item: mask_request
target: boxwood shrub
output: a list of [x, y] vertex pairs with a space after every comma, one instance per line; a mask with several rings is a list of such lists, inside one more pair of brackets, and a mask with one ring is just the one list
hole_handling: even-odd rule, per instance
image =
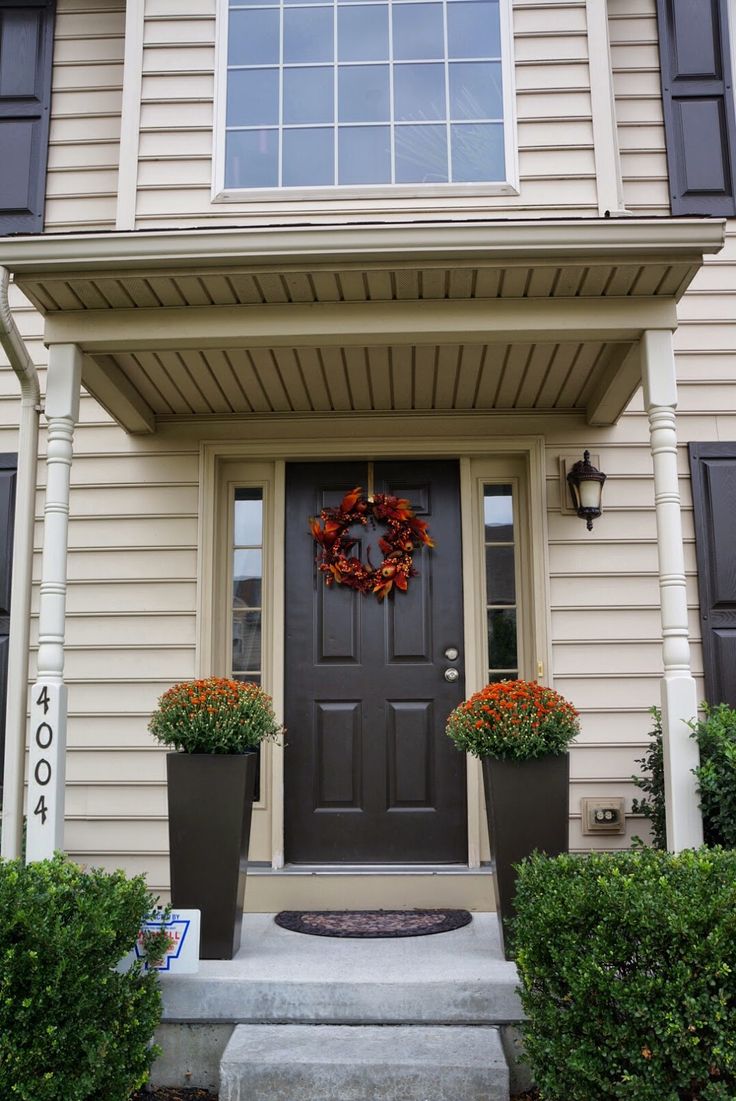
[[550, 858], [537, 854], [520, 866], [516, 899], [515, 945], [522, 1000], [528, 1020], [524, 1030], [526, 1051], [544, 1101], [732, 1101], [736, 1096], [736, 852], [704, 848], [675, 855], [653, 849]]
[[5, 1101], [128, 1101], [131, 1091], [144, 1083], [155, 1051], [149, 1043], [160, 1017], [160, 997], [154, 973], [144, 974], [136, 963], [128, 972], [115, 971], [120, 960], [131, 950], [142, 920], [155, 904], [142, 878], [126, 879], [122, 872], [84, 871], [60, 855], [54, 859], [25, 866], [17, 861], [0, 861], [0, 1097]]

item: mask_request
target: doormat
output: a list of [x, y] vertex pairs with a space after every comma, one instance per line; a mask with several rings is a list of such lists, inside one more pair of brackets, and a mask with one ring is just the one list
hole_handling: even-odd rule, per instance
[[343, 911], [282, 911], [275, 916], [276, 925], [288, 930], [318, 936], [352, 938], [394, 938], [423, 936], [446, 932], [461, 928], [472, 922], [472, 915], [466, 910], [444, 909], [407, 910]]

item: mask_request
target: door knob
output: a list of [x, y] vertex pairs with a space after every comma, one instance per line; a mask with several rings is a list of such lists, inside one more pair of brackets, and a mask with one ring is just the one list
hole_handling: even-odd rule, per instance
[[456, 682], [459, 678], [459, 673], [457, 669], [453, 668], [447, 668], [444, 672], [444, 677], [446, 681], [452, 683]]

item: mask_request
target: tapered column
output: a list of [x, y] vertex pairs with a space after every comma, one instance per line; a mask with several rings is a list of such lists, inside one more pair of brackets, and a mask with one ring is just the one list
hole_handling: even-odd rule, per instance
[[696, 718], [698, 701], [695, 683], [691, 672], [688, 633], [686, 584], [677, 462], [676, 410], [677, 400], [676, 376], [671, 333], [666, 330], [648, 330], [642, 337], [642, 366], [645, 407], [649, 418], [651, 449], [653, 459], [664, 670], [661, 693], [668, 849], [676, 851], [702, 844], [703, 831], [693, 770], [699, 762], [698, 751], [687, 723]]
[[82, 355], [76, 344], [50, 346], [45, 405], [47, 425], [47, 484], [44, 514], [42, 572], [40, 591], [38, 669], [31, 699], [26, 858], [28, 862], [47, 858], [63, 845], [67, 699], [63, 682], [70, 475], [74, 427], [78, 417]]

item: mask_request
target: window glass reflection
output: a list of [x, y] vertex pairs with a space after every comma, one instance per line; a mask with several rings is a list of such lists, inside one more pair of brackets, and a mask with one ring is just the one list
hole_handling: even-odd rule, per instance
[[339, 67], [338, 79], [339, 97], [339, 122], [389, 122], [390, 115], [389, 67], [381, 65], [352, 65]]
[[315, 128], [285, 129], [283, 136], [283, 186], [308, 186], [331, 185], [334, 181], [334, 132], [332, 128]]
[[413, 3], [411, 4], [394, 4], [393, 9], [393, 40], [394, 56], [397, 60], [432, 59], [444, 58], [445, 52], [443, 6], [438, 3]]
[[451, 129], [451, 140], [453, 171], [454, 180], [460, 182], [478, 182], [504, 179], [504, 159], [503, 128], [502, 124], [466, 123], [468, 124], [452, 124]]
[[388, 6], [384, 4], [342, 6], [338, 7], [338, 61], [382, 61], [388, 59]]
[[396, 127], [395, 136], [396, 183], [444, 183], [448, 181], [447, 161], [446, 128], [442, 126], [426, 125], [402, 125]]
[[416, 121], [444, 119], [446, 114], [445, 75], [444, 64], [401, 64], [394, 67], [394, 97], [395, 117], [397, 121]]
[[388, 127], [378, 126], [364, 126], [360, 127], [340, 127], [338, 134], [339, 164], [339, 183], [347, 185], [388, 183], [391, 179], [390, 146], [390, 131]]
[[334, 84], [332, 67], [310, 67], [284, 69], [283, 88], [283, 120], [285, 124], [304, 123], [332, 123], [334, 119]]
[[279, 71], [276, 67], [260, 69], [240, 69], [232, 71], [228, 84], [227, 107], [227, 126], [277, 125], [279, 120]]
[[285, 9], [283, 17], [283, 59], [285, 63], [331, 61], [333, 57], [333, 11], [331, 7]]
[[246, 131], [229, 131], [226, 140], [226, 178], [230, 187], [274, 187], [278, 185], [278, 153], [279, 135], [277, 129], [269, 130], [262, 129]]
[[279, 64], [279, 9], [255, 9], [232, 12], [230, 16], [228, 38], [228, 64], [233, 65], [264, 64]]

